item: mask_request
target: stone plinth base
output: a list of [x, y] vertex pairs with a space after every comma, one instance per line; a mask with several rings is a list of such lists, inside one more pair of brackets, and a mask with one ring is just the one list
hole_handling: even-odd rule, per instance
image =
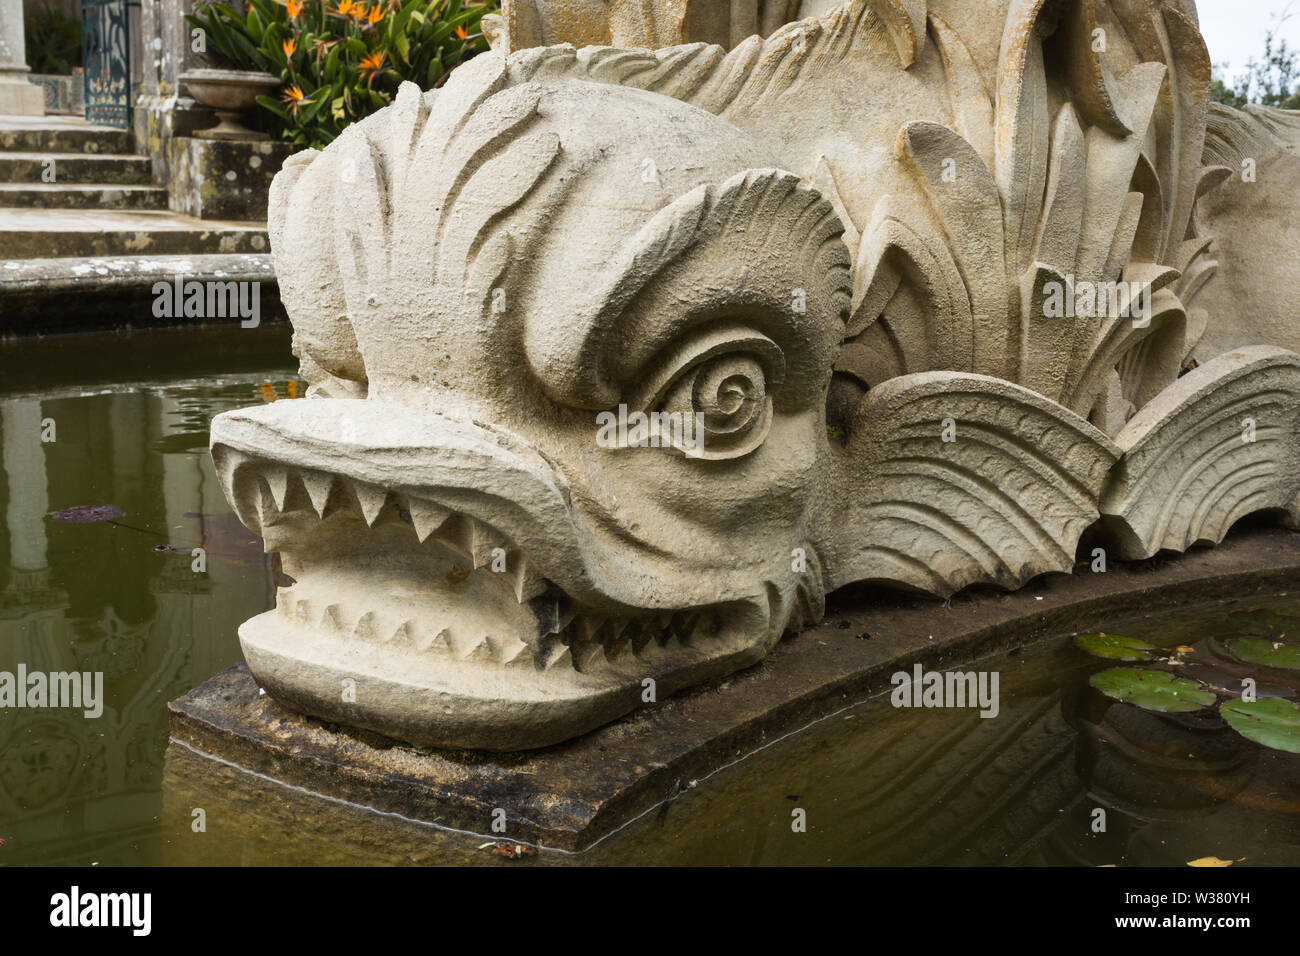
[[175, 137], [167, 141], [168, 155], [167, 171], [170, 205], [173, 210], [202, 219], [253, 220], [265, 221], [270, 184], [283, 162], [295, 150], [289, 144], [266, 140], [201, 139], [196, 137]]
[[1155, 614], [1182, 606], [1275, 593], [1300, 586], [1300, 534], [1268, 529], [1234, 535], [1220, 547], [1090, 573], [1085, 563], [1073, 576], [1053, 575], [1012, 594], [986, 591], [960, 593], [949, 604], [866, 591], [833, 594], [825, 623], [784, 640], [763, 663], [728, 679], [669, 698], [575, 740], [540, 751], [518, 754], [426, 751], [294, 714], [262, 693], [243, 664], [227, 670], [171, 704], [171, 735], [187, 749], [305, 790], [493, 839], [493, 811], [505, 811], [510, 840], [580, 850], [662, 803], [675, 788], [888, 687], [890, 674], [919, 662], [929, 669], [952, 666], [1049, 636], [1100, 629], [1124, 614]]
[[0, 71], [0, 115], [23, 116], [39, 116], [44, 114], [44, 105], [45, 95], [41, 87], [35, 85], [28, 81], [26, 71], [7, 71]]

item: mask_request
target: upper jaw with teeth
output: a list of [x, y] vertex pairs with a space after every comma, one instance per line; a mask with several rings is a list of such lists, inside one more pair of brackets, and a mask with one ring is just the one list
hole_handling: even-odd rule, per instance
[[[279, 552], [292, 585], [278, 590], [276, 610], [251, 619], [240, 629], [241, 643], [255, 677], [275, 696], [320, 717], [369, 728], [419, 744], [514, 749], [547, 745], [599, 725], [637, 706], [649, 677], [663, 694], [760, 658], [767, 635], [765, 614], [741, 601], [705, 607], [643, 608], [617, 602], [592, 587], [576, 547], [566, 490], [549, 468], [475, 426], [429, 420], [439, 436], [411, 434], [408, 413], [404, 437], [389, 433], [378, 402], [332, 400], [283, 403], [221, 415], [213, 424], [212, 451], [224, 491], [244, 523], [264, 537], [266, 550]], [[510, 489], [491, 487], [504, 469], [516, 479]], [[544, 569], [532, 559], [539, 552], [549, 559]], [[341, 428], [359, 440], [339, 442]]]

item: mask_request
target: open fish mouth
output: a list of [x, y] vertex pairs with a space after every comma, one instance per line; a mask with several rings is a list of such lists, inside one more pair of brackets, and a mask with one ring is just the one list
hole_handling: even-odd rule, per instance
[[502, 433], [424, 412], [412, 428], [412, 410], [367, 400], [307, 400], [226, 413], [212, 422], [212, 453], [223, 488], [244, 523], [264, 538], [266, 551], [279, 551], [290, 583], [278, 589], [275, 609], [248, 620], [240, 629], [241, 644], [253, 675], [272, 696], [315, 716], [373, 730], [420, 745], [515, 749], [545, 746], [603, 724], [642, 703], [651, 678], [655, 697], [757, 660], [763, 655], [768, 621], [764, 602], [733, 601], [704, 607], [642, 608], [617, 602], [604, 593], [562, 481], [548, 462]]

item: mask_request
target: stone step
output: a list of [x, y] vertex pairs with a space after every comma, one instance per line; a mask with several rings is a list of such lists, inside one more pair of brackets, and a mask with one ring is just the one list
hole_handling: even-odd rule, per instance
[[[223, 282], [258, 282], [261, 319], [268, 324], [285, 320], [278, 298], [278, 291], [269, 253], [248, 254], [162, 255], [151, 254], [102, 257], [0, 260], [0, 339], [34, 335], [59, 335], [74, 332], [146, 328], [163, 326], [236, 325], [245, 321], [239, 316], [200, 318], [179, 316], [157, 316], [155, 286], [161, 280], [173, 285], [175, 279]], [[17, 378], [41, 381], [41, 370], [11, 369], [7, 379], [0, 381], [0, 390], [13, 386]]]
[[120, 155], [133, 153], [135, 149], [134, 133], [130, 130], [87, 125], [58, 127], [40, 126], [25, 127], [0, 123], [0, 151], [10, 152], [73, 153], [81, 154]]
[[198, 219], [169, 212], [59, 209], [0, 209], [0, 249], [6, 260], [131, 255], [192, 255], [269, 252], [265, 223]]
[[0, 183], [0, 207], [11, 208], [109, 209], [116, 210], [166, 210], [168, 203], [167, 191], [164, 187], [137, 185]]
[[47, 184], [52, 160], [53, 184], [150, 185], [152, 181], [151, 160], [144, 156], [83, 154], [78, 153], [0, 152], [0, 183]]

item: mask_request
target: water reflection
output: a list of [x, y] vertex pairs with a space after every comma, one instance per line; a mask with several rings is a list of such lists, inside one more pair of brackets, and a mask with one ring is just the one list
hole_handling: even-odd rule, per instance
[[[1105, 699], [1088, 687], [1087, 676], [1106, 665], [1073, 648], [1065, 635], [985, 664], [1003, 675], [1000, 717], [983, 721], [972, 711], [895, 711], [883, 697], [836, 716], [690, 786], [664, 815], [654, 810], [581, 855], [546, 852], [518, 863], [490, 856], [483, 837], [449, 832], [299, 792], [168, 744], [167, 702], [238, 660], [237, 625], [273, 605], [272, 568], [261, 547], [228, 510], [206, 453], [208, 423], [218, 411], [293, 396], [284, 342], [271, 343], [262, 356], [240, 336], [238, 362], [219, 349], [196, 349], [181, 368], [175, 348], [139, 351], [129, 385], [107, 382], [112, 361], [93, 365], [94, 386], [52, 383], [42, 394], [0, 394], [0, 490], [6, 519], [0, 530], [0, 670], [100, 671], [107, 691], [102, 717], [88, 721], [80, 710], [0, 709], [0, 864], [378, 863], [536, 865], [583, 863], [1178, 864], [1207, 855], [1265, 863], [1300, 863], [1300, 757], [1259, 748], [1202, 716], [1150, 715]], [[1222, 631], [1230, 613], [1262, 602], [1188, 609], [1173, 617], [1109, 622], [1108, 628], [1171, 647]], [[117, 523], [65, 523], [51, 517], [61, 509], [114, 504], [126, 513]], [[0, 381], [30, 384], [37, 373], [30, 367]], [[790, 829], [793, 810], [806, 811], [807, 833]], [[194, 571], [192, 548], [205, 549], [206, 570]], [[204, 809], [205, 830], [192, 828], [196, 808]], [[216, 374], [201, 359], [240, 372]], [[1095, 828], [1098, 809], [1106, 811], [1104, 832]], [[1297, 611], [1296, 599], [1282, 597], [1279, 605]]]
[[[5, 519], [0, 536], [0, 671], [101, 672], [104, 676], [104, 710], [99, 719], [87, 719], [80, 709], [3, 709], [0, 718], [0, 863], [89, 864], [142, 864], [162, 862], [160, 819], [162, 762], [168, 734], [166, 703], [239, 658], [236, 629], [243, 620], [273, 605], [270, 565], [257, 540], [230, 514], [206, 453], [208, 421], [218, 412], [266, 399], [258, 389], [270, 380], [281, 398], [288, 392], [287, 372], [192, 378], [184, 383], [101, 386], [91, 395], [67, 386], [45, 400], [24, 396], [0, 398]], [[50, 516], [62, 508], [110, 503], [126, 511], [121, 523], [63, 523]], [[195, 572], [194, 547], [206, 549], [206, 569]]]
[[[1300, 756], [1267, 750], [1240, 738], [1212, 715], [1159, 715], [1108, 700], [1088, 686], [1088, 676], [1108, 664], [1082, 654], [1065, 635], [973, 666], [1002, 673], [1002, 708], [998, 719], [982, 720], [971, 710], [897, 710], [882, 695], [769, 747], [691, 786], [662, 814], [656, 809], [580, 855], [546, 851], [521, 863], [494, 858], [484, 845], [494, 837], [454, 833], [329, 800], [202, 758], [174, 743], [166, 757], [164, 824], [170, 836], [166, 862], [222, 864], [426, 864], [560, 865], [577, 864], [1179, 865], [1210, 854], [1255, 865], [1300, 863]], [[1214, 630], [1235, 606], [1188, 607], [1173, 617], [1114, 622], [1127, 632], [1167, 647]], [[207, 831], [196, 834], [190, 825], [197, 806], [205, 810]], [[806, 811], [807, 832], [792, 831], [792, 811]]]

